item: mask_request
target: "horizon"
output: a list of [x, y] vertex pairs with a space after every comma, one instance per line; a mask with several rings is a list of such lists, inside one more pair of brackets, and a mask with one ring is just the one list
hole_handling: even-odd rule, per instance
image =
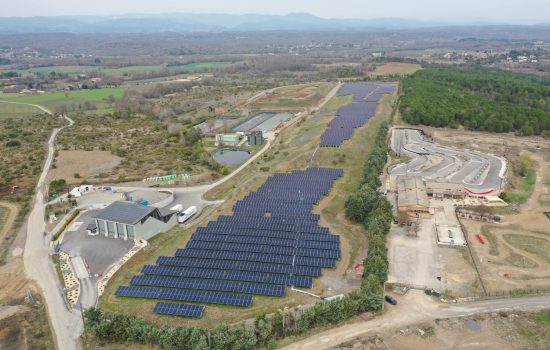
[[419, 0], [413, 4], [407, 1], [400, 1], [396, 4], [370, 3], [359, 0], [342, 0], [337, 6], [311, 0], [306, 0], [296, 3], [292, 0], [281, 0], [275, 3], [260, 3], [249, 0], [236, 0], [229, 3], [219, 0], [204, 0], [199, 3], [173, 3], [169, 0], [158, 0], [153, 4], [145, 0], [119, 0], [113, 3], [108, 0], [97, 0], [92, 8], [86, 3], [76, 0], [56, 0], [53, 5], [51, 1], [21, 0], [19, 2], [4, 4], [1, 18], [66, 17], [99, 16], [103, 17], [156, 16], [181, 14], [202, 15], [275, 15], [282, 16], [298, 13], [306, 13], [324, 19], [353, 19], [360, 20], [399, 19], [417, 21], [463, 23], [479, 22], [496, 23], [512, 23], [533, 24], [550, 21], [550, 2], [543, 0], [527, 0], [521, 3], [505, 4], [498, 0], [466, 0], [441, 6], [441, 2], [436, 0]]

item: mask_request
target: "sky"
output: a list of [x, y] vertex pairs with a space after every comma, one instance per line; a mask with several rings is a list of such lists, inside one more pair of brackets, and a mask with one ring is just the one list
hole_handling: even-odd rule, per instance
[[326, 18], [401, 18], [427, 20], [481, 20], [497, 22], [550, 22], [550, 0], [384, 0], [237, 0], [68, 0], [0, 0], [0, 17], [56, 16], [61, 15], [117, 15], [142, 13], [147, 14], [184, 12], [189, 13], [216, 13], [239, 14], [251, 13], [268, 14], [284, 14], [296, 12], [303, 12]]

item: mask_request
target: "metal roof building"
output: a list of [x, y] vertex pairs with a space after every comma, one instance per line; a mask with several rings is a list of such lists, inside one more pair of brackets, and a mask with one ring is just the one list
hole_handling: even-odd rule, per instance
[[168, 230], [177, 224], [177, 216], [175, 211], [146, 206], [142, 206], [126, 202], [114, 202], [97, 214], [87, 228], [90, 234], [98, 234], [113, 238], [138, 240], [139, 239], [147, 240], [157, 234]]
[[406, 213], [408, 216], [426, 218], [431, 216], [430, 211], [428, 198], [424, 182], [421, 177], [415, 177], [399, 176], [397, 179], [397, 203], [398, 211]]

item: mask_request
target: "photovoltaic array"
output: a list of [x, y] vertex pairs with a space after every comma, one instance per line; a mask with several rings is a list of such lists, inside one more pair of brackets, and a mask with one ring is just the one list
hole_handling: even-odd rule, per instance
[[321, 137], [321, 147], [338, 147], [346, 140], [352, 138], [353, 130], [365, 124], [371, 117], [375, 115], [377, 106], [380, 99], [384, 94], [393, 94], [395, 90], [395, 85], [390, 83], [364, 82], [366, 83], [354, 83], [344, 84], [340, 89], [338, 93], [339, 96], [353, 95], [352, 102], [339, 108], [335, 114], [335, 118], [330, 122], [328, 127]]
[[[220, 304], [247, 307], [252, 305], [252, 295], [282, 297], [285, 293], [285, 286], [292, 286], [309, 288], [313, 286], [313, 278], [321, 276], [321, 268], [334, 268], [341, 255], [339, 237], [329, 233], [328, 229], [318, 225], [319, 215], [312, 213], [313, 206], [330, 191], [334, 181], [343, 174], [341, 169], [311, 168], [306, 170], [272, 175], [256, 192], [252, 192], [233, 206], [233, 216], [222, 216], [203, 227], [197, 229], [184, 249], [178, 249], [174, 257], [160, 256], [155, 265], [143, 266], [142, 275], [133, 277], [129, 286], [120, 286], [116, 292], [116, 296], [156, 299], [186, 302]], [[159, 302], [155, 308], [155, 313], [192, 317], [202, 317], [204, 306]]]

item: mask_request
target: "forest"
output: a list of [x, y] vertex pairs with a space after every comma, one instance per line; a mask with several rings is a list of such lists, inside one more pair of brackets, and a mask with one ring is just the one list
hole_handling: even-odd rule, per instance
[[447, 127], [456, 128], [461, 125], [471, 130], [495, 132], [514, 132], [519, 136], [540, 135], [550, 136], [550, 79], [546, 78], [481, 67], [444, 67], [431, 65], [404, 80], [400, 109], [403, 119], [407, 122], [415, 125], [420, 124], [438, 127]]

